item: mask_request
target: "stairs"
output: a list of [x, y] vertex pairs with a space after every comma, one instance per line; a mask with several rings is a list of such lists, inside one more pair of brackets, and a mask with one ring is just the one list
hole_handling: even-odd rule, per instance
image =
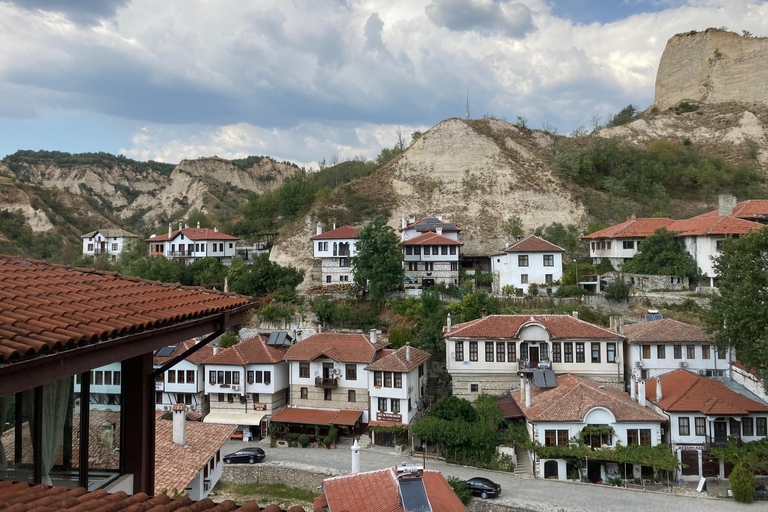
[[523, 476], [532, 477], [533, 474], [529, 452], [523, 448], [519, 446], [515, 446], [516, 464], [514, 470], [514, 474], [519, 476]]

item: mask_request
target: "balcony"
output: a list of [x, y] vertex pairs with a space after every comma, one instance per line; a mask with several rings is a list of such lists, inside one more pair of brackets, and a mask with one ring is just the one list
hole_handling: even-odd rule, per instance
[[552, 365], [551, 361], [547, 360], [537, 362], [533, 361], [524, 361], [518, 360], [518, 372], [532, 372], [536, 370], [552, 369]]
[[193, 255], [192, 254], [185, 251], [168, 251], [168, 257], [190, 257]]
[[93, 253], [95, 254], [93, 255], [105, 254], [109, 254], [110, 252], [108, 248], [95, 247]]
[[318, 387], [326, 389], [335, 389], [337, 386], [337, 378], [331, 378], [315, 377], [315, 387]]
[[709, 446], [718, 447], [724, 447], [728, 445], [730, 441], [735, 441], [737, 446], [742, 446], [742, 441], [739, 435], [725, 436], [710, 436], [706, 435], [705, 438], [705, 444]]

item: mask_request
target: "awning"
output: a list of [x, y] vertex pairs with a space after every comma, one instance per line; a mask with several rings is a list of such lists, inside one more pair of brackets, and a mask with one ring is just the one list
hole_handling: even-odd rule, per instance
[[505, 419], [516, 419], [525, 417], [522, 411], [514, 399], [509, 395], [497, 397], [497, 403]]
[[327, 409], [315, 409], [286, 406], [275, 413], [271, 418], [271, 422], [319, 425], [353, 425], [358, 422], [364, 411]]
[[359, 420], [363, 413], [362, 411], [344, 410], [340, 410], [338, 414], [331, 423], [337, 425], [354, 426]]
[[368, 427], [400, 427], [404, 429], [408, 428], [408, 425], [406, 424], [393, 421], [377, 421], [375, 420], [368, 423]]
[[267, 414], [258, 412], [252, 413], [229, 413], [211, 412], [203, 420], [204, 423], [213, 423], [239, 425], [260, 425], [261, 419]]

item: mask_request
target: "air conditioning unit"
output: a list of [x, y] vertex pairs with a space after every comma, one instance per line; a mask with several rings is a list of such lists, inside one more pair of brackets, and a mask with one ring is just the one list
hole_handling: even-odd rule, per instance
[[163, 406], [163, 410], [165, 411], [169, 411], [171, 410], [171, 406], [165, 405], [167, 406]]
[[409, 385], [408, 390], [408, 392], [409, 394], [413, 392], [413, 385]]
[[636, 361], [635, 364], [636, 367], [642, 367], [643, 364], [642, 361]]
[[689, 364], [685, 361], [680, 361], [679, 364], [680, 367], [687, 367], [688, 365]]
[[698, 369], [698, 374], [700, 375], [704, 375], [705, 373], [705, 371], [700, 369], [699, 371]]
[[230, 388], [234, 391], [239, 391], [240, 387], [235, 385]]

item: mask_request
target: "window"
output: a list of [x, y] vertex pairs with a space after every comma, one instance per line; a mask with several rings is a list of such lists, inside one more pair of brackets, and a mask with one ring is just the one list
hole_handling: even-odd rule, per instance
[[444, 245], [442, 246], [441, 247], [441, 255], [448, 255], [448, 246]]
[[554, 255], [543, 255], [543, 266], [554, 266]]
[[307, 362], [300, 362], [299, 365], [299, 377], [302, 378], [309, 378], [309, 363]]
[[760, 418], [755, 418], [756, 431], [756, 435], [761, 437], [767, 435], [767, 431], [766, 433], [767, 427], [766, 419], [767, 418], [764, 417]]
[[521, 267], [528, 267], [528, 255], [518, 255], [518, 266]]
[[564, 352], [564, 362], [567, 363], [572, 363], [573, 361], [573, 343], [571, 342], [566, 342], [563, 344]]
[[224, 252], [224, 245], [225, 244], [221, 243], [219, 245], [219, 250], [220, 252]]
[[155, 403], [158, 404], [162, 404], [163, 402], [163, 393], [161, 392], [156, 392], [155, 395]]
[[402, 388], [402, 373], [400, 372], [394, 372], [394, 387], [397, 388]]
[[177, 382], [181, 384], [183, 384], [186, 382], [185, 377], [185, 372], [182, 370], [178, 370]]
[[327, 283], [331, 283], [332, 282], [332, 278], [331, 275], [327, 275], [326, 277], [326, 281]]
[[545, 283], [547, 284], [551, 284], [553, 281], [553, 274], [545, 274]]
[[218, 393], [218, 401], [223, 403], [224, 402], [226, 401], [226, 394], [222, 393]]
[[433, 271], [434, 267], [434, 263], [432, 262], [425, 262], [425, 271]]
[[324, 400], [327, 401], [331, 401], [332, 399], [332, 390], [330, 389], [324, 389]]
[[504, 342], [497, 342], [496, 345], [496, 358], [497, 362], [505, 362], [505, 346]]
[[521, 274], [521, 276], [520, 280], [521, 284], [527, 284], [528, 282], [528, 274]]
[[686, 350], [686, 355], [687, 359], [695, 359], [695, 346], [693, 345], [687, 345]]
[[493, 362], [494, 360], [494, 343], [492, 342], [486, 342], [484, 343], [485, 349], [485, 361], [488, 362]]
[[121, 371], [114, 371], [113, 374], [113, 385], [121, 385]]
[[[421, 255], [421, 248], [418, 246], [413, 247], [414, 255]], [[425, 250], [425, 254], [427, 254], [426, 252]]]
[[412, 246], [406, 246], [405, 249], [405, 254], [408, 255], [412, 255], [413, 251], [413, 250]]
[[380, 371], [375, 371], [374, 374], [374, 385], [378, 387], [382, 387], [382, 372]]
[[651, 446], [651, 430], [649, 429], [641, 429], [639, 430], [640, 438], [640, 445], [643, 446]]
[[417, 262], [413, 262], [409, 261], [408, 264], [408, 271], [414, 271], [414, 269], [417, 269]]
[[167, 382], [170, 383], [175, 383], [176, 381], [176, 372], [173, 370], [171, 370], [167, 372]]
[[561, 346], [560, 342], [553, 342], [552, 347], [552, 361], [555, 363], [560, 363], [561, 361]]
[[584, 348], [585, 343], [583, 342], [577, 342], [576, 345], [576, 361], [577, 363], [581, 363], [585, 362], [585, 346]]
[[384, 387], [392, 387], [392, 372], [384, 372]]
[[104, 374], [104, 385], [112, 385], [112, 372], [110, 371], [105, 371]]
[[548, 344], [545, 342], [541, 342], [539, 345], [540, 354], [540, 358], [541, 360], [545, 360], [549, 358], [548, 351]]
[[117, 251], [118, 249], [118, 244], [116, 243], [112, 243], [112, 249], [113, 251]]
[[216, 384], [216, 371], [211, 370], [210, 372], [209, 370], [209, 384], [213, 385]]
[[507, 345], [507, 358], [509, 362], [513, 362], [516, 360], [516, 356], [515, 352], [516, 350], [516, 346], [515, 342], [508, 342]]
[[439, 253], [439, 246], [435, 245], [436, 246], [432, 246], [432, 254], [434, 255], [438, 255]]
[[470, 340], [469, 345], [469, 360], [473, 362], [479, 361], [478, 360], [478, 343]]
[[674, 348], [674, 359], [682, 359], [682, 346], [680, 345], [675, 345]]
[[263, 376], [261, 371], [254, 371], [254, 383], [261, 384]]
[[227, 402], [229, 403], [233, 403], [234, 401], [235, 394], [229, 393], [227, 395]]
[[705, 418], [703, 417], [696, 417], [694, 418], [695, 422], [695, 435], [698, 436], [705, 436], [706, 434]]
[[702, 345], [701, 349], [702, 353], [702, 359], [710, 359], [710, 354], [711, 356], [710, 350], [710, 346], [708, 345]]
[[628, 429], [627, 432], [627, 444], [630, 445], [635, 445], [639, 444], [638, 441], [638, 430], [636, 429]]
[[607, 362], [610, 363], [615, 363], [616, 361], [616, 344], [614, 343], [607, 343]]
[[192, 384], [196, 383], [195, 382], [195, 371], [193, 370], [187, 370], [186, 375], [186, 379], [187, 383]]
[[566, 428], [566, 430], [558, 430], [557, 433], [557, 445], [563, 447], [569, 447], [569, 432]]
[[247, 371], [247, 383], [249, 384], [253, 384], [254, 382], [254, 371]]
[[228, 385], [232, 384], [232, 372], [230, 371], [225, 371], [224, 374], [224, 383]]
[[400, 411], [400, 400], [398, 399], [391, 399], [391, 412], [395, 413], [399, 413]]
[[718, 359], [725, 359], [726, 357], [726, 352], [723, 350], [718, 350], [717, 357], [718, 355]]
[[355, 390], [349, 390], [348, 393], [348, 402], [356, 402], [356, 394]]
[[345, 375], [346, 380], [357, 380], [357, 374], [356, 370], [357, 370], [356, 364], [346, 364], [346, 377]]
[[719, 252], [722, 248], [722, 246], [723, 240], [721, 239], [716, 241], [716, 248]]
[[258, 403], [260, 402], [260, 398], [258, 393], [252, 393], [251, 396], [251, 398], [254, 403]]
[[600, 363], [601, 359], [600, 354], [600, 343], [598, 342], [594, 342], [592, 343], [591, 344], [591, 362], [594, 363]]
[[339, 257], [340, 267], [349, 267], [350, 265], [350, 259], [347, 257], [341, 257], [340, 259]]
[[657, 345], [657, 359], [665, 359], [666, 357], [665, 352], [665, 348], [667, 348], [663, 345]]
[[452, 246], [454, 245], [450, 246], [450, 255], [456, 255], [456, 246]]
[[753, 422], [753, 418], [749, 417], [744, 417], [741, 422], [742, 424], [742, 430], [743, 436], [754, 436]]
[[418, 377], [420, 378], [424, 376], [424, 369], [425, 365], [423, 362], [418, 368]]
[[529, 355], [528, 347], [528, 343], [524, 342], [521, 342], [520, 347], [520, 357], [527, 360]]
[[90, 243], [87, 247], [87, 251], [93, 251], [94, 249], [94, 244]]
[[569, 447], [569, 437], [568, 439], [569, 431], [566, 429], [562, 430], [545, 430], [545, 446], [554, 446]]
[[412, 408], [411, 398], [409, 396], [408, 401], [408, 412], [411, 412]]
[[382, 412], [386, 412], [387, 410], [387, 398], [378, 398], [378, 411]]
[[623, 241], [623, 249], [626, 250], [633, 250], [635, 242], [633, 241]]
[[464, 360], [464, 357], [463, 342], [459, 341], [455, 343], [455, 361], [460, 362]]
[[479, 393], [480, 389], [479, 383], [470, 383], [470, 393]]
[[451, 262], [451, 266], [450, 267], [451, 271], [458, 271], [458, 262]]
[[651, 446], [651, 429], [627, 429], [627, 445], [638, 444], [644, 446]]
[[690, 436], [690, 428], [689, 417], [678, 417], [679, 436]]
[[239, 376], [240, 378], [240, 376], [239, 372], [232, 372], [232, 383], [235, 385], [239, 385], [240, 381]]
[[642, 348], [642, 358], [645, 359], [650, 359], [651, 357], [651, 345], [643, 345]]
[[300, 398], [303, 399], [307, 399], [308, 397], [308, 388], [306, 387], [301, 387], [300, 390]]

